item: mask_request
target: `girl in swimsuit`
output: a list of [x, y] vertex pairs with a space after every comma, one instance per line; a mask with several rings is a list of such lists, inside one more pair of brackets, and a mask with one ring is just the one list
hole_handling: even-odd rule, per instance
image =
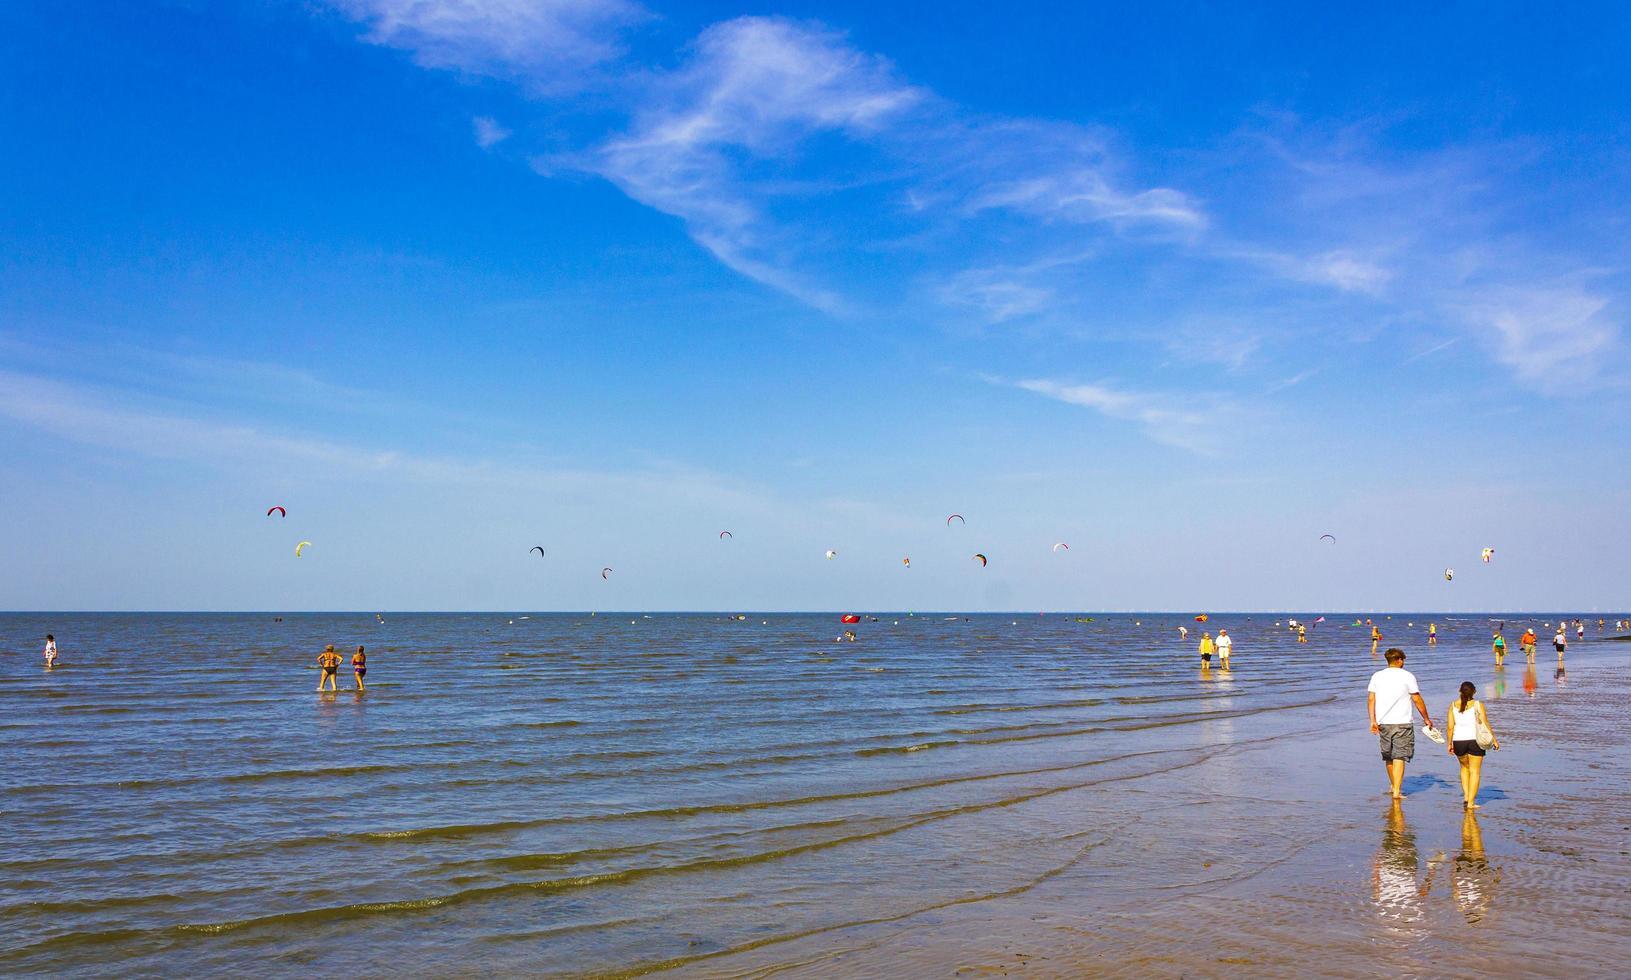
[[329, 644], [317, 659], [318, 664], [322, 671], [317, 690], [322, 693], [326, 682], [331, 691], [337, 691], [337, 669], [341, 661], [340, 655], [335, 652], [333, 645]]
[[364, 677], [366, 673], [366, 660], [363, 646], [359, 646], [351, 659], [358, 691], [366, 691]]

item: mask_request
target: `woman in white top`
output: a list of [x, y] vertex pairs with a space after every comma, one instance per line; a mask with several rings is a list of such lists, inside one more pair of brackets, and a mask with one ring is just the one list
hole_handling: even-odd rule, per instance
[[1481, 767], [1485, 751], [1476, 738], [1481, 724], [1490, 734], [1490, 748], [1499, 749], [1499, 744], [1488, 724], [1483, 705], [1475, 699], [1476, 687], [1469, 681], [1463, 681], [1459, 688], [1459, 698], [1448, 706], [1447, 736], [1449, 753], [1457, 757], [1460, 765], [1460, 777], [1466, 810], [1478, 809], [1476, 798], [1480, 785]]
[[44, 659], [46, 667], [54, 667], [59, 655], [56, 643], [53, 635], [47, 633], [46, 640], [46, 645], [44, 649]]

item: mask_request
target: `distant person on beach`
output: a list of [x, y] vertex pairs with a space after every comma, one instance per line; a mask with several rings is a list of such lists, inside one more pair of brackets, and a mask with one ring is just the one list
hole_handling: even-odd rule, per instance
[[1220, 629], [1215, 645], [1220, 659], [1220, 668], [1224, 670], [1230, 669], [1230, 656], [1232, 649], [1232, 638], [1230, 638], [1226, 629]]
[[1507, 650], [1507, 646], [1504, 635], [1498, 631], [1493, 634], [1493, 640], [1492, 644], [1495, 661], [1495, 666], [1500, 667], [1504, 665], [1504, 660]]
[[1373, 625], [1371, 631], [1372, 652], [1373, 656], [1377, 654], [1381, 640], [1383, 638], [1378, 626]]
[[1553, 640], [1558, 660], [1561, 662], [1564, 658], [1566, 651], [1567, 643], [1565, 627], [1560, 623], [1554, 636]]
[[1535, 661], [1537, 637], [1532, 627], [1526, 627], [1525, 631], [1520, 638], [1520, 645], [1527, 662], [1531, 663]]
[[1583, 640], [1585, 632], [1584, 622], [1581, 620], [1576, 620], [1576, 638], [1579, 640]]
[[1187, 626], [1180, 625], [1178, 628], [1181, 640], [1187, 639], [1188, 630]]
[[1387, 666], [1373, 674], [1368, 686], [1368, 707], [1371, 733], [1379, 736], [1381, 753], [1389, 779], [1392, 799], [1403, 799], [1401, 787], [1406, 765], [1414, 756], [1414, 727], [1412, 723], [1412, 704], [1419, 711], [1428, 727], [1432, 727], [1430, 716], [1414, 675], [1403, 667], [1407, 655], [1399, 648], [1389, 648], [1385, 655]]
[[1434, 646], [1438, 641], [1436, 623], [1429, 623], [1427, 642], [1429, 646]]
[[55, 666], [58, 658], [58, 652], [57, 645], [54, 639], [54, 635], [46, 634], [46, 642], [43, 653], [45, 666], [49, 668]]
[[1459, 697], [1447, 708], [1447, 751], [1458, 758], [1465, 809], [1478, 809], [1476, 800], [1481, 778], [1481, 765], [1486, 752], [1477, 737], [1481, 730], [1487, 734], [1490, 748], [1499, 750], [1499, 744], [1489, 726], [1483, 704], [1475, 699], [1476, 687], [1468, 680], [1459, 685]]
[[318, 693], [324, 691], [324, 683], [328, 684], [331, 690], [337, 691], [337, 669], [341, 662], [341, 656], [335, 652], [333, 644], [329, 644], [316, 660], [322, 671], [317, 689]]
[[1209, 631], [1204, 631], [1199, 646], [1199, 651], [1203, 667], [1209, 667], [1216, 648]]
[[366, 672], [366, 659], [363, 646], [359, 645], [351, 660], [358, 691], [366, 691], [364, 680]]
[[1297, 638], [1299, 643], [1307, 643], [1307, 632], [1305, 624], [1298, 624], [1297, 629]]

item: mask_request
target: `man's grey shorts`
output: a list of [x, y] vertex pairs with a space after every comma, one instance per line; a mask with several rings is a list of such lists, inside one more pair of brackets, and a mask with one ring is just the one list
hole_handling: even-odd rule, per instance
[[1381, 756], [1384, 761], [1409, 761], [1413, 758], [1415, 730], [1413, 724], [1385, 724], [1379, 726]]

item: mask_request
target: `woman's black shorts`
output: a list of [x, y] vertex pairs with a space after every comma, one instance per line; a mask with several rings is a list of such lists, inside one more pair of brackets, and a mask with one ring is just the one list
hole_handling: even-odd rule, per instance
[[1470, 755], [1481, 757], [1486, 756], [1486, 750], [1479, 746], [1476, 740], [1471, 739], [1453, 741], [1452, 747], [1457, 757]]

